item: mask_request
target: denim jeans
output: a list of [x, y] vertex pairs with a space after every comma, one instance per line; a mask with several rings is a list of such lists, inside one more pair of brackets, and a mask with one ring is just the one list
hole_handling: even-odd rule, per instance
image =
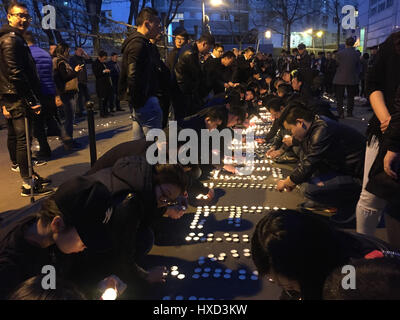
[[[11, 161], [15, 164], [18, 164], [19, 166], [21, 178], [27, 183], [29, 183], [29, 171], [27, 153], [27, 143], [25, 127], [25, 117], [19, 117], [17, 118], [7, 119], [8, 131], [8, 135], [7, 144], [10, 157]], [[29, 125], [31, 122], [29, 120]]]
[[309, 182], [304, 185], [304, 194], [306, 198], [323, 205], [341, 208], [348, 208], [352, 206], [355, 206], [360, 195], [361, 187], [358, 181], [352, 177], [332, 172], [311, 178]]
[[148, 131], [153, 128], [162, 129], [162, 121], [163, 113], [159, 104], [157, 97], [153, 96], [147, 100], [145, 105], [141, 108], [132, 111], [132, 118], [133, 122], [132, 126], [133, 132], [133, 140], [139, 140], [145, 137]]
[[65, 93], [60, 95], [60, 96], [63, 103], [64, 116], [65, 118], [64, 123], [64, 127], [67, 135], [71, 138], [73, 137], [73, 125], [75, 112], [77, 105], [77, 93], [75, 92], [69, 92]]
[[381, 218], [383, 212], [387, 204], [388, 203], [384, 200], [367, 191], [365, 188], [368, 182], [368, 178], [370, 170], [375, 160], [379, 150], [379, 143], [378, 139], [374, 136], [371, 141], [369, 145], [367, 144], [365, 157], [364, 172], [363, 182], [361, 194], [359, 200], [357, 204], [356, 213], [356, 219], [357, 223], [356, 232], [368, 235], [373, 236], [377, 226]]

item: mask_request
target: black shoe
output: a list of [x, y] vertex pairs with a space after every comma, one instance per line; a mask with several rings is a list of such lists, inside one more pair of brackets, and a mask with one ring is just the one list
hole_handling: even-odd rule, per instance
[[[54, 192], [54, 190], [49, 188], [47, 188], [42, 185], [37, 185], [33, 187], [33, 196], [36, 196], [47, 195], [53, 192]], [[23, 185], [21, 188], [21, 196], [27, 197], [31, 196], [31, 189], [29, 188], [25, 188]]]
[[339, 209], [336, 214], [330, 217], [330, 221], [337, 224], [346, 224], [351, 222], [356, 218], [356, 214], [354, 210], [351, 210]]
[[82, 149], [83, 147], [83, 145], [76, 141], [73, 141], [72, 144], [72, 148], [75, 149]]
[[41, 160], [36, 158], [32, 158], [32, 162], [33, 166], [42, 166], [47, 164], [47, 161]]
[[51, 152], [43, 152], [39, 151], [34, 154], [34, 156], [35, 158], [46, 161], [51, 159]]
[[71, 151], [73, 149], [72, 140], [73, 139], [66, 139], [62, 141], [63, 145], [65, 151]]
[[40, 176], [36, 173], [35, 172], [35, 176], [36, 176], [34, 180], [35, 182], [35, 184], [39, 184], [43, 186], [46, 186], [52, 183], [52, 180], [50, 179], [44, 178]]
[[329, 217], [337, 213], [337, 209], [331, 207], [321, 206], [317, 204], [310, 200], [307, 201], [300, 204], [298, 207], [299, 210], [305, 213], [312, 213], [321, 215]]
[[298, 162], [298, 158], [285, 155], [282, 155], [282, 156], [274, 160], [277, 163], [281, 164], [296, 163]]

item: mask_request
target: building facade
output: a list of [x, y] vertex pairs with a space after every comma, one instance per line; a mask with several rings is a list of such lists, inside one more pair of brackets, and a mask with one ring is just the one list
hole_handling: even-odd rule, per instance
[[364, 47], [367, 48], [381, 44], [392, 33], [396, 31], [400, 31], [400, 1], [396, 0], [368, 0], [359, 2], [359, 14], [360, 40], [364, 42]]

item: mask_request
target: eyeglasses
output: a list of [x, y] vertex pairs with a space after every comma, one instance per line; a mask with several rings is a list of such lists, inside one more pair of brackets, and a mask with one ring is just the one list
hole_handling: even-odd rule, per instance
[[187, 206], [187, 201], [185, 197], [180, 195], [175, 199], [173, 200], [168, 197], [161, 186], [160, 184], [159, 186], [158, 186], [161, 192], [161, 195], [166, 199], [160, 199], [160, 201], [168, 207], [172, 207], [179, 206], [181, 210], [186, 210]]
[[16, 16], [20, 18], [21, 19], [25, 18], [26, 20], [31, 21], [32, 21], [32, 17], [28, 14], [18, 13], [11, 13], [10, 15]]

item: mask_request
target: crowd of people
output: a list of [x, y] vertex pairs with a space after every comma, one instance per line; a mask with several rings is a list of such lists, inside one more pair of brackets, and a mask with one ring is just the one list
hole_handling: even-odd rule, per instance
[[[230, 164], [150, 164], [145, 157], [149, 144], [145, 136], [152, 129], [162, 129], [168, 137], [172, 134], [168, 119], [177, 121], [178, 130], [190, 128], [197, 132], [248, 127], [264, 106], [273, 118], [271, 129], [259, 142], [269, 146], [265, 155], [278, 163], [291, 163], [294, 169], [286, 179], [278, 181], [276, 190], [289, 192], [301, 185], [306, 200], [296, 210], [270, 211], [257, 225], [252, 240], [253, 261], [260, 273], [282, 287], [289, 298], [314, 299], [399, 299], [398, 281], [400, 238], [399, 168], [400, 148], [400, 77], [393, 69], [399, 70], [400, 33], [394, 33], [369, 57], [355, 52], [353, 38], [346, 39], [346, 48], [332, 54], [319, 53], [317, 59], [308, 53], [303, 43], [293, 50], [293, 56], [283, 50], [276, 63], [271, 55], [258, 52], [253, 48], [228, 51], [209, 33], [192, 42], [183, 27], [174, 31], [174, 48], [163, 62], [156, 46], [161, 34], [160, 17], [155, 9], [145, 8], [137, 15], [136, 27], [122, 44], [122, 64], [118, 64], [118, 54], [113, 53], [109, 62], [105, 51], [99, 51], [97, 60], [92, 60], [82, 48], [76, 48], [74, 57], [70, 57], [68, 44], [61, 43], [48, 52], [36, 46], [33, 36], [27, 31], [31, 16], [23, 3], [12, 3], [8, 9], [8, 23], [0, 31], [0, 90], [2, 109], [8, 125], [8, 148], [14, 169], [18, 168], [23, 182], [21, 195], [49, 195], [31, 206], [0, 214], [0, 299], [64, 299], [99, 298], [96, 287], [104, 288], [105, 282], [120, 293], [126, 288], [134, 297], [136, 285], [165, 281], [165, 268], [159, 267], [146, 271], [138, 265], [138, 260], [149, 252], [155, 240], [151, 225], [163, 216], [175, 219], [182, 217], [193, 194], [205, 193], [207, 202], [215, 197], [214, 191], [201, 183], [215, 167], [237, 175], [237, 168]], [[131, 112], [132, 140], [117, 145], [103, 155], [85, 175], [69, 179], [54, 192], [46, 187], [51, 181], [29, 170], [26, 125], [30, 122], [40, 146], [39, 156], [48, 158], [51, 154], [45, 131], [53, 127], [67, 150], [80, 147], [73, 139], [74, 115], [82, 116], [88, 96], [87, 64], [93, 64], [100, 117], [106, 117], [121, 109], [119, 101], [127, 101]], [[375, 115], [370, 123], [368, 137], [340, 121], [344, 116], [343, 97], [347, 90], [347, 116], [353, 116], [354, 98], [360, 89], [359, 96], [368, 97]], [[353, 264], [365, 283], [350, 294], [341, 289], [340, 267]], [[57, 291], [51, 297], [38, 288], [38, 277], [44, 265], [54, 265], [57, 270]], [[373, 235], [384, 211], [389, 243], [376, 239]], [[172, 147], [168, 138], [164, 145], [158, 144], [159, 152], [184, 152], [184, 142], [178, 141]], [[337, 227], [357, 218], [357, 233], [349, 233]], [[331, 105], [322, 95], [334, 93], [337, 101], [337, 116], [331, 112]], [[387, 276], [376, 289], [365, 284], [378, 278], [382, 270]], [[321, 221], [320, 213], [331, 215], [330, 221]], [[62, 124], [59, 114], [62, 109]]]

